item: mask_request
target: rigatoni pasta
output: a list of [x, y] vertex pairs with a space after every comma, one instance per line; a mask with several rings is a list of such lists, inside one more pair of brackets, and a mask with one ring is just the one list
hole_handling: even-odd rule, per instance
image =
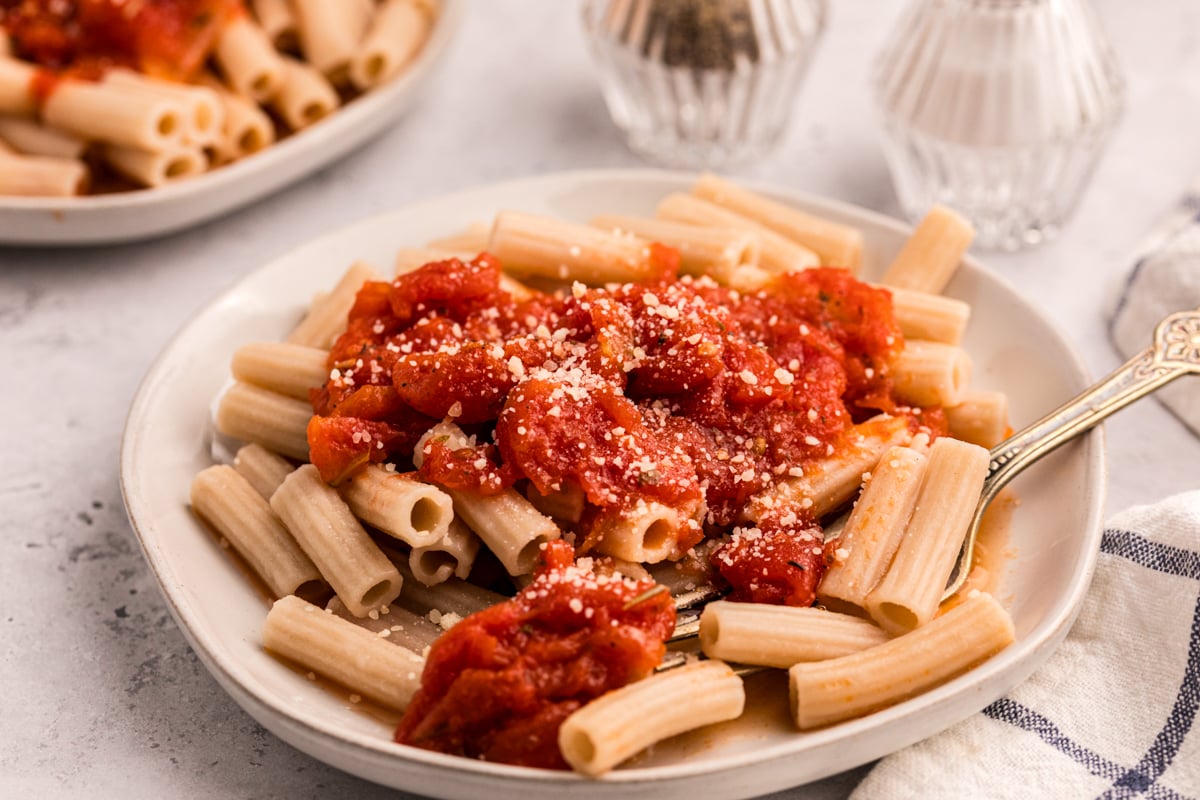
[[[251, 497], [270, 492], [272, 507], [338, 594], [319, 618], [289, 602], [293, 637], [305, 643], [284, 655], [359, 691], [360, 682], [322, 661], [328, 616], [364, 635], [422, 649], [429, 661], [420, 685], [408, 686], [397, 742], [531, 766], [571, 766], [590, 775], [602, 773], [655, 740], [742, 713], [745, 689], [723, 660], [791, 670], [793, 716], [800, 727], [819, 726], [881, 707], [957, 674], [1011, 641], [1011, 624], [993, 599], [939, 605], [944, 586], [988, 465], [988, 451], [949, 437], [942, 404], [971, 397], [961, 340], [969, 308], [955, 300], [861, 283], [839, 267], [772, 271], [753, 264], [774, 235], [760, 219], [791, 219], [852, 248], [856, 239], [751, 200], [760, 220], [702, 233], [696, 224], [600, 216], [592, 228], [514, 212], [498, 213], [482, 254], [471, 257], [481, 229], [404, 248], [392, 280], [357, 265], [314, 305], [285, 345], [251, 344], [234, 354], [234, 383], [217, 409], [220, 430], [242, 425], [238, 437], [262, 443], [239, 452], [237, 473]], [[712, 581], [729, 594], [675, 632], [670, 596]], [[709, 660], [652, 675], [669, 636], [697, 630]], [[830, 683], [828, 664], [847, 665], [857, 698], [849, 703]], [[288, 451], [288, 436], [303, 417], [307, 459]], [[728, 277], [750, 266], [767, 277], [740, 288]], [[260, 418], [301, 400], [287, 426]], [[713, 178], [700, 191], [746, 198]], [[946, 648], [947, 663], [929, 668], [930, 644]], [[858, 497], [844, 526], [828, 522]], [[264, 448], [307, 462], [281, 479], [291, 463]], [[978, 631], [947, 647], [947, 637], [973, 626]], [[509, 266], [531, 283], [519, 284], [501, 270]], [[432, 625], [444, 631], [425, 651]], [[586, 691], [571, 676], [590, 675]]]
[[[89, 180], [74, 181], [72, 193], [84, 193], [92, 183], [105, 190], [161, 186], [246, 157], [325, 118], [344, 103], [397, 77], [412, 64], [430, 36], [439, 16], [438, 4], [390, 0], [218, 0], [205, 3], [131, 3], [118, 12], [90, 12], [76, 3], [30, 0], [0, 14], [0, 116], [17, 118], [46, 129], [25, 127], [12, 135], [19, 150], [29, 155], [80, 158], [86, 145], [90, 156], [80, 162]], [[0, 194], [31, 193], [26, 183], [0, 183]], [[44, 31], [58, 30], [57, 45], [46, 47]]]

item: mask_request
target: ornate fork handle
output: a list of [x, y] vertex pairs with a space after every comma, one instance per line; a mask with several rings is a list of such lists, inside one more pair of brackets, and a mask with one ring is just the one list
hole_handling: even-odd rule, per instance
[[1173, 313], [1162, 320], [1155, 329], [1154, 344], [1131, 359], [1103, 380], [992, 449], [988, 474], [959, 558], [944, 596], [948, 597], [960, 588], [969, 570], [979, 525], [988, 504], [1009, 481], [1031, 464], [1097, 424], [1112, 414], [1182, 375], [1200, 372], [1200, 310]]

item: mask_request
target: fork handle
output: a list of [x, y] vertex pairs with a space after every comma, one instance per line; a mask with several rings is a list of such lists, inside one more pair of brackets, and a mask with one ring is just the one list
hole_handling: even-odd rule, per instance
[[1041, 419], [1015, 434], [991, 450], [991, 461], [981, 500], [983, 505], [1015, 476], [1030, 464], [1096, 425], [1112, 414], [1184, 374], [1200, 371], [1200, 311], [1188, 311], [1169, 315], [1156, 327], [1154, 344], [1132, 358], [1105, 378]]
[[1096, 384], [992, 449], [989, 468], [973, 519], [945, 596], [953, 594], [964, 581], [973, 557], [975, 534], [986, 507], [1001, 489], [1026, 467], [1099, 423], [1112, 414], [1184, 374], [1200, 372], [1200, 309], [1172, 314], [1162, 320], [1155, 329], [1154, 343]]

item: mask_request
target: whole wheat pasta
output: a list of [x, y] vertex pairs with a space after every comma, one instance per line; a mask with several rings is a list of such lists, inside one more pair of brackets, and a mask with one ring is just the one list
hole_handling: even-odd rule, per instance
[[856, 273], [861, 263], [862, 235], [858, 229], [805, 213], [787, 205], [769, 199], [710, 174], [700, 176], [692, 191], [695, 195], [753, 220], [817, 253], [824, 265], [843, 267]]
[[354, 303], [357, 293], [364, 283], [382, 279], [370, 266], [362, 262], [355, 262], [345, 273], [333, 289], [327, 294], [313, 302], [306, 316], [287, 336], [286, 342], [328, 349], [346, 328], [347, 315]]
[[682, 532], [689, 527], [698, 527], [703, 514], [701, 506], [689, 509], [675, 508], [662, 503], [640, 499], [630, 507], [607, 514], [594, 530], [597, 540], [594, 549], [598, 552], [636, 563], [658, 563], [676, 554], [676, 543], [683, 537]]
[[33, 116], [36, 106], [31, 86], [37, 70], [32, 65], [4, 54], [0, 54], [0, 113], [28, 116]]
[[266, 101], [280, 91], [285, 78], [285, 66], [270, 37], [262, 28], [246, 15], [240, 15], [223, 28], [217, 40], [212, 56], [231, 87], [238, 93], [259, 102]]
[[355, 0], [292, 0], [292, 7], [295, 13], [301, 46], [307, 62], [318, 71], [328, 76], [334, 76], [345, 69], [359, 46], [369, 21], [372, 4], [359, 2]]
[[808, 730], [858, 716], [896, 703], [939, 685], [985, 660], [1011, 643], [1015, 637], [1013, 623], [1008, 614], [990, 594], [977, 593], [946, 613], [912, 632], [875, 647], [836, 659], [798, 664], [789, 669], [790, 697], [795, 722], [801, 730]]
[[216, 426], [221, 433], [246, 442], [253, 442], [283, 455], [300, 460], [307, 460], [309, 455], [307, 435], [307, 426], [313, 412], [308, 403], [240, 382], [230, 387], [220, 399], [215, 419]]
[[294, 468], [292, 464], [282, 457], [257, 444], [251, 443], [240, 448], [235, 455], [233, 467], [261, 495], [268, 500]]
[[970, 381], [971, 361], [965, 350], [958, 346], [928, 341], [912, 340], [906, 342], [903, 350], [897, 355], [892, 364], [892, 374], [895, 394], [901, 400], [916, 406], [953, 406], [961, 402]]
[[881, 644], [890, 638], [883, 630], [867, 620], [814, 607], [795, 607], [740, 602], [716, 601], [708, 604], [701, 613], [699, 635], [702, 651], [709, 657], [738, 663], [786, 668], [798, 663], [836, 658]]
[[931, 446], [925, 475], [912, 516], [890, 566], [882, 579], [866, 598], [866, 609], [881, 627], [893, 633], [908, 631], [928, 622], [936, 612], [979, 498], [990, 460], [988, 451], [978, 446], [948, 438], [940, 438]]
[[945, 288], [974, 237], [974, 228], [965, 218], [950, 209], [936, 204], [926, 215], [890, 265], [882, 280], [885, 285], [917, 290], [937, 294]]
[[321, 479], [316, 467], [306, 463], [288, 476], [270, 499], [270, 506], [282, 520], [349, 610], [357, 616], [366, 616], [370, 611], [393, 601], [400, 593], [402, 580], [400, 573], [371, 539], [336, 492]]
[[158, 93], [110, 83], [96, 83], [73, 79], [62, 79], [41, 107], [44, 123], [87, 139], [94, 139], [118, 145], [147, 150], [159, 150], [179, 144], [188, 128], [187, 109], [179, 100]]
[[[561, 537], [561, 531], [553, 521], [539, 512], [532, 504], [515, 490], [510, 488], [493, 495], [485, 495], [465, 490], [445, 489], [452, 498], [455, 512], [488, 546], [511, 575], [524, 575], [533, 572], [542, 543]], [[453, 448], [467, 446], [469, 441], [460, 428], [450, 423], [442, 423], [433, 427], [419, 440], [414, 453], [414, 461], [419, 467], [424, 457], [424, 447], [431, 438], [445, 437], [447, 446]]]
[[415, 579], [427, 587], [442, 583], [453, 577], [465, 580], [469, 575], [480, 547], [480, 540], [466, 525], [455, 519], [450, 522], [444, 535], [436, 543], [412, 548], [409, 559], [409, 567]]
[[603, 774], [624, 760], [654, 743], [686, 731], [740, 716], [744, 708], [745, 692], [741, 679], [722, 661], [709, 660], [697, 662], [638, 681], [606, 694], [584, 706], [566, 719], [559, 730], [559, 746], [564, 758], [576, 770], [592, 776]]
[[595, 285], [611, 282], [635, 281], [649, 277], [653, 268], [647, 243], [635, 238], [613, 235], [588, 226], [518, 212], [506, 211], [497, 215], [487, 248], [505, 267], [518, 275], [531, 275], [563, 280], [572, 279]]
[[719, 283], [739, 289], [759, 288], [768, 280], [770, 274], [758, 267], [761, 246], [759, 237], [752, 231], [743, 229], [710, 227], [653, 219], [616, 215], [601, 215], [592, 219], [590, 225], [618, 234], [626, 233], [646, 241], [658, 242], [678, 250], [680, 254], [680, 273], [697, 276], [708, 275]]
[[554, 519], [572, 523], [578, 522], [585, 508], [586, 498], [581, 487], [575, 483], [565, 483], [560, 490], [543, 495], [531, 484], [526, 491], [526, 497], [540, 512]]
[[0, 116], [0, 137], [22, 154], [57, 158], [78, 159], [82, 157], [87, 147], [87, 143], [78, 137], [45, 126], [26, 118], [14, 116]]
[[182, 142], [193, 147], [201, 147], [213, 145], [220, 136], [223, 123], [224, 107], [215, 92], [210, 87], [160, 80], [126, 69], [111, 69], [104, 74], [103, 84], [118, 87], [125, 87], [133, 91], [161, 97], [178, 102], [184, 108]]
[[1001, 392], [975, 390], [965, 392], [960, 398], [960, 402], [945, 409], [946, 418], [951, 433], [954, 437], [983, 447], [993, 448], [1007, 438], [1009, 432], [1007, 395]]
[[403, 711], [419, 687], [424, 660], [415, 653], [389, 643], [382, 637], [294, 596], [288, 596], [276, 601], [266, 618], [263, 630], [263, 643], [268, 650], [336, 682], [354, 692], [391, 708]]
[[207, 158], [197, 146], [176, 146], [154, 151], [118, 145], [104, 145], [100, 151], [103, 157], [116, 171], [137, 184], [148, 187], [160, 186], [173, 181], [195, 176], [205, 171], [207, 167]]
[[75, 159], [18, 155], [0, 150], [0, 195], [62, 197], [80, 194], [88, 184], [89, 171], [83, 162]]
[[828, 568], [818, 587], [818, 598], [829, 608], [864, 611], [867, 596], [885, 574], [912, 515], [925, 471], [927, 457], [916, 449], [905, 447], [892, 447], [880, 458], [848, 518], [837, 541], [837, 557]]
[[340, 99], [332, 84], [317, 70], [308, 64], [285, 57], [283, 79], [279, 89], [270, 100], [271, 105], [291, 130], [298, 131], [308, 127], [326, 117], [339, 107]]
[[440, 615], [447, 614], [463, 617], [492, 606], [507, 599], [502, 595], [458, 578], [452, 577], [443, 582], [427, 586], [415, 578], [406, 561], [401, 561], [397, 566], [404, 578], [401, 594], [396, 602], [403, 606], [423, 615], [436, 611]]
[[842, 436], [829, 457], [806, 466], [801, 475], [787, 478], [753, 499], [747, 509], [746, 516], [755, 522], [772, 511], [790, 508], [802, 509], [818, 519], [847, 503], [861, 487], [865, 474], [874, 469], [883, 453], [893, 446], [906, 444], [911, 440], [906, 421], [899, 417], [879, 416], [853, 427]]
[[290, 397], [307, 401], [310, 389], [319, 389], [330, 375], [326, 365], [328, 350], [281, 342], [257, 342], [243, 345], [236, 350], [231, 360], [231, 371], [235, 379]]
[[340, 485], [337, 490], [359, 519], [413, 547], [424, 547], [436, 544], [446, 535], [454, 515], [451, 497], [437, 487], [394, 472], [375, 464], [366, 464]]
[[416, 0], [383, 0], [362, 41], [353, 54], [349, 63], [349, 77], [355, 86], [364, 89], [376, 86], [392, 78], [413, 60], [430, 34], [432, 19]]
[[656, 208], [655, 216], [660, 219], [701, 226], [710, 226], [749, 230], [757, 235], [761, 243], [760, 266], [769, 272], [781, 273], [818, 266], [820, 262], [816, 253], [801, 245], [752, 220], [693, 195], [678, 193], [665, 197]]
[[908, 340], [920, 339], [956, 345], [961, 342], [970, 314], [970, 306], [965, 302], [942, 295], [895, 287], [887, 287], [892, 296], [894, 317], [904, 337]]
[[214, 465], [197, 474], [191, 485], [190, 499], [193, 510], [217, 530], [266, 584], [276, 598], [299, 593], [325, 584], [321, 574], [268, 504], [267, 500], [238, 472], [226, 465]]

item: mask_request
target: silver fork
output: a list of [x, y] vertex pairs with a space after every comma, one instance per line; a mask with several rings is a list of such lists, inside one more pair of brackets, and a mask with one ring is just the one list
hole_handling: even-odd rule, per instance
[[[1200, 373], [1200, 313], [1200, 309], [1170, 314], [1155, 327], [1153, 344], [1106, 377], [1061, 406], [993, 448], [989, 468], [974, 514], [943, 596], [948, 598], [960, 589], [969, 572], [976, 541], [984, 511], [1000, 490], [1025, 468], [1098, 424], [1110, 415], [1183, 375]], [[669, 643], [698, 636], [700, 615], [704, 605], [722, 595], [721, 590], [706, 586], [675, 597], [679, 620]], [[688, 654], [671, 650], [659, 670], [670, 669], [684, 664]], [[842, 519], [827, 526], [831, 540], [840, 532]]]

